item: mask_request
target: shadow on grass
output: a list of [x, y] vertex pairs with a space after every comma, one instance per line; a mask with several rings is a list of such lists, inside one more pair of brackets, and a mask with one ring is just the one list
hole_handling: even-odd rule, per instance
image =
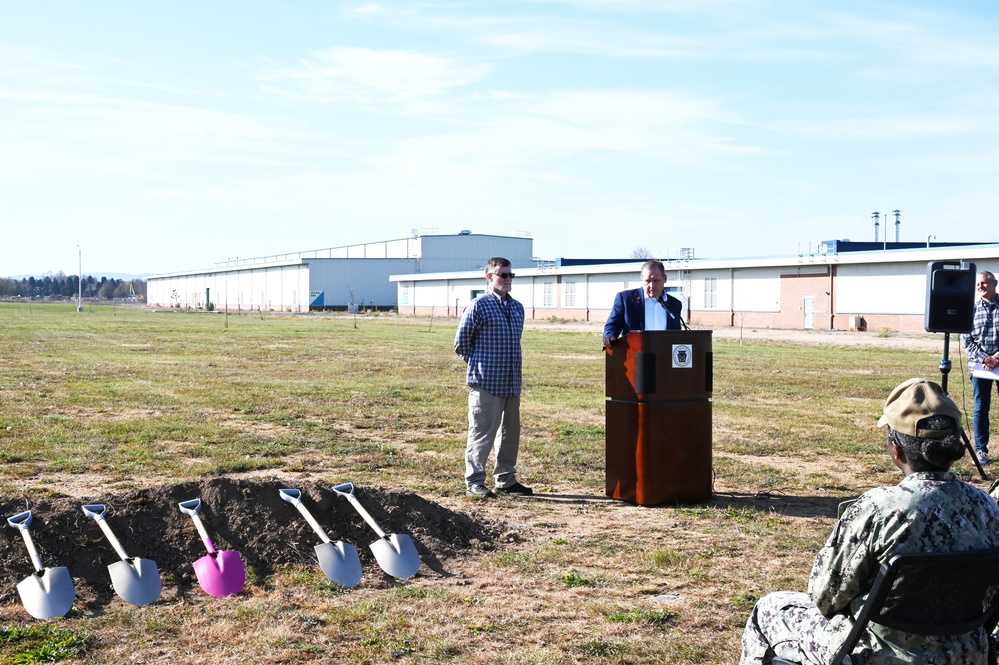
[[[773, 512], [790, 517], [836, 517], [840, 503], [849, 499], [841, 497], [821, 496], [801, 496], [777, 494], [743, 494], [728, 492], [715, 492], [711, 500], [705, 502], [685, 504], [664, 504], [642, 507], [651, 510], [667, 510], [676, 508], [749, 509], [764, 512]], [[638, 505], [601, 495], [591, 494], [545, 494], [534, 495], [523, 500], [565, 504], [598, 504], [613, 505], [620, 504], [632, 506]]]
[[715, 493], [710, 506], [737, 509], [752, 509], [758, 511], [767, 512], [771, 511], [784, 516], [795, 517], [825, 517], [836, 518], [840, 504], [848, 499], [842, 497], [822, 496], [804, 496], [773, 494], [741, 494], [740, 493]]

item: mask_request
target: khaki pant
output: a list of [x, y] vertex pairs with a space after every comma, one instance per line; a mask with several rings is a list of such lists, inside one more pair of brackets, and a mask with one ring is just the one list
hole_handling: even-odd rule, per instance
[[478, 387], [470, 386], [468, 401], [468, 432], [465, 459], [465, 479], [467, 487], [485, 483], [486, 475], [485, 469], [490, 450], [495, 450], [495, 466], [493, 474], [496, 488], [508, 487], [517, 483], [515, 468], [519, 450], [520, 434], [520, 397], [497, 397]]

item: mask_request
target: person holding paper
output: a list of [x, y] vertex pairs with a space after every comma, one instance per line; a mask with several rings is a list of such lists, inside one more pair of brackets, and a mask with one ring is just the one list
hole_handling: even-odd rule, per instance
[[993, 379], [975, 376], [975, 370], [985, 369], [991, 372], [999, 369], [999, 298], [997, 298], [997, 280], [993, 273], [986, 271], [977, 272], [976, 283], [976, 292], [979, 297], [975, 303], [973, 325], [971, 333], [962, 335], [962, 342], [968, 358], [974, 400], [973, 425], [975, 440], [976, 455], [981, 465], [989, 462], [988, 452], [990, 421], [989, 416], [993, 386], [998, 382]]

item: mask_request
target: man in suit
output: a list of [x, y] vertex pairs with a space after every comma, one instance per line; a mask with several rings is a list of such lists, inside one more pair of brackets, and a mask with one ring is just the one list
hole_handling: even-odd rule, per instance
[[612, 311], [605, 324], [603, 338], [604, 347], [609, 346], [617, 338], [633, 330], [667, 330], [680, 329], [682, 325], [682, 302], [674, 297], [664, 293], [666, 281], [665, 267], [662, 262], [655, 260], [648, 260], [641, 267], [642, 287], [619, 292], [616, 296]]

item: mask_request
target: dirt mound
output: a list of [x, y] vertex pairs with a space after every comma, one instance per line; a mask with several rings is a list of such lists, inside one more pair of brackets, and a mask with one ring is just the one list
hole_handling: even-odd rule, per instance
[[[97, 523], [82, 512], [81, 505], [99, 503], [107, 505], [106, 520], [128, 555], [154, 560], [162, 576], [165, 597], [181, 595], [197, 584], [192, 563], [206, 553], [191, 518], [180, 512], [177, 503], [196, 498], [202, 499], [202, 519], [217, 549], [239, 551], [247, 568], [261, 580], [283, 564], [318, 565], [313, 547], [321, 541], [294, 506], [280, 499], [278, 489], [289, 486], [280, 482], [219, 478], [198, 483], [192, 482], [85, 498], [42, 500], [28, 506], [24, 500], [6, 498], [0, 501], [0, 515], [5, 519], [29, 508], [34, 514], [30, 533], [46, 567], [66, 566], [75, 581], [78, 607], [103, 605], [113, 598], [107, 566], [119, 560]], [[425, 569], [444, 574], [442, 561], [489, 547], [503, 527], [444, 508], [413, 493], [375, 487], [355, 488], [355, 495], [386, 533], [408, 533], [414, 539]], [[391, 578], [381, 574], [367, 545], [378, 537], [348, 502], [328, 487], [307, 483], [293, 485], [302, 491], [302, 500], [332, 540], [343, 540], [357, 545], [365, 574], [362, 584], [391, 584]], [[16, 584], [34, 571], [19, 530], [5, 526], [0, 544], [0, 603], [18, 602]]]

